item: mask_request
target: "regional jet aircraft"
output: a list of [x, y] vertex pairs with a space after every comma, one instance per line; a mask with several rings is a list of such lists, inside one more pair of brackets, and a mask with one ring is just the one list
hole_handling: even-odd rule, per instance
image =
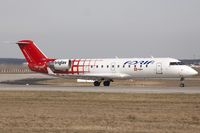
[[112, 82], [116, 79], [123, 79], [146, 78], [180, 78], [181, 82], [179, 86], [184, 87], [184, 83], [183, 81], [185, 77], [190, 77], [199, 73], [190, 67], [185, 65], [177, 59], [169, 58], [123, 58], [101, 59], [59, 59], [49, 58], [42, 53], [42, 52], [36, 45], [33, 41], [29, 40], [22, 40], [17, 42], [24, 56], [28, 63], [28, 67], [33, 71], [59, 77], [67, 78], [72, 79], [78, 79], [87, 81], [93, 81], [94, 86], [99, 86], [103, 82], [103, 86], [110, 86], [110, 82]]

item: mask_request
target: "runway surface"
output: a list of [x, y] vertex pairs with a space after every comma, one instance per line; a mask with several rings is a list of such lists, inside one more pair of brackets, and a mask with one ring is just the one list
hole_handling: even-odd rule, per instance
[[[122, 87], [124, 86], [115, 87], [109, 86], [111, 87], [105, 87], [81, 86], [75, 87], [77, 86], [69, 86], [49, 85], [29, 85], [23, 84], [25, 85], [6, 84], [0, 83], [0, 91], [56, 91], [75, 92], [92, 92], [119, 93], [178, 93], [191, 94], [200, 93], [200, 87], [186, 87], [182, 88], [178, 87], [133, 87]], [[35, 74], [26, 74], [22, 75], [1, 75], [0, 78], [0, 82], [2, 82], [8, 80], [16, 80], [30, 78], [52, 78], [50, 77], [45, 75]]]
[[117, 93], [178, 93], [191, 94], [200, 93], [200, 88], [194, 87], [187, 87], [183, 88], [175, 87], [164, 87], [166, 88], [160, 87], [72, 87], [58, 86], [40, 85], [28, 85], [30, 86], [24, 85], [1, 85], [0, 87], [0, 91], [55, 91], [74, 92], [92, 92]]

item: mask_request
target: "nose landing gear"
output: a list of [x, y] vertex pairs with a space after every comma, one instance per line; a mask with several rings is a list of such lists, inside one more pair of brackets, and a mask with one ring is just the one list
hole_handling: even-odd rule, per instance
[[180, 81], [180, 85], [178, 86], [182, 87], [185, 87], [184, 81], [184, 77], [181, 77]]

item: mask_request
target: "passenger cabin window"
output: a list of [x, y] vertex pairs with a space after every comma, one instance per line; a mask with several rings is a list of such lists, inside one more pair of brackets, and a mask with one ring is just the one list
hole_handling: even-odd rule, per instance
[[107, 65], [107, 68], [109, 68], [109, 65]]
[[93, 68], [92, 64], [91, 67], [92, 68]]
[[101, 68], [103, 68], [103, 65], [101, 65]]
[[119, 68], [120, 66], [121, 65], [116, 66]]
[[112, 68], [114, 68], [114, 65], [112, 65]]
[[170, 62], [170, 65], [184, 65], [184, 63], [182, 62]]
[[96, 65], [96, 68], [98, 68], [98, 65]]
[[127, 66], [130, 68], [131, 66], [132, 65]]

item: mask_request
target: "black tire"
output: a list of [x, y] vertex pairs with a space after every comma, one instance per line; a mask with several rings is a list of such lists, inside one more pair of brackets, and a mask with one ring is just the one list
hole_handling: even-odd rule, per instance
[[105, 81], [103, 82], [104, 86], [110, 86], [110, 81]]
[[181, 82], [180, 87], [185, 87], [185, 85], [186, 84], [182, 83]]
[[95, 81], [94, 84], [94, 86], [100, 86], [100, 82], [99, 81]]

